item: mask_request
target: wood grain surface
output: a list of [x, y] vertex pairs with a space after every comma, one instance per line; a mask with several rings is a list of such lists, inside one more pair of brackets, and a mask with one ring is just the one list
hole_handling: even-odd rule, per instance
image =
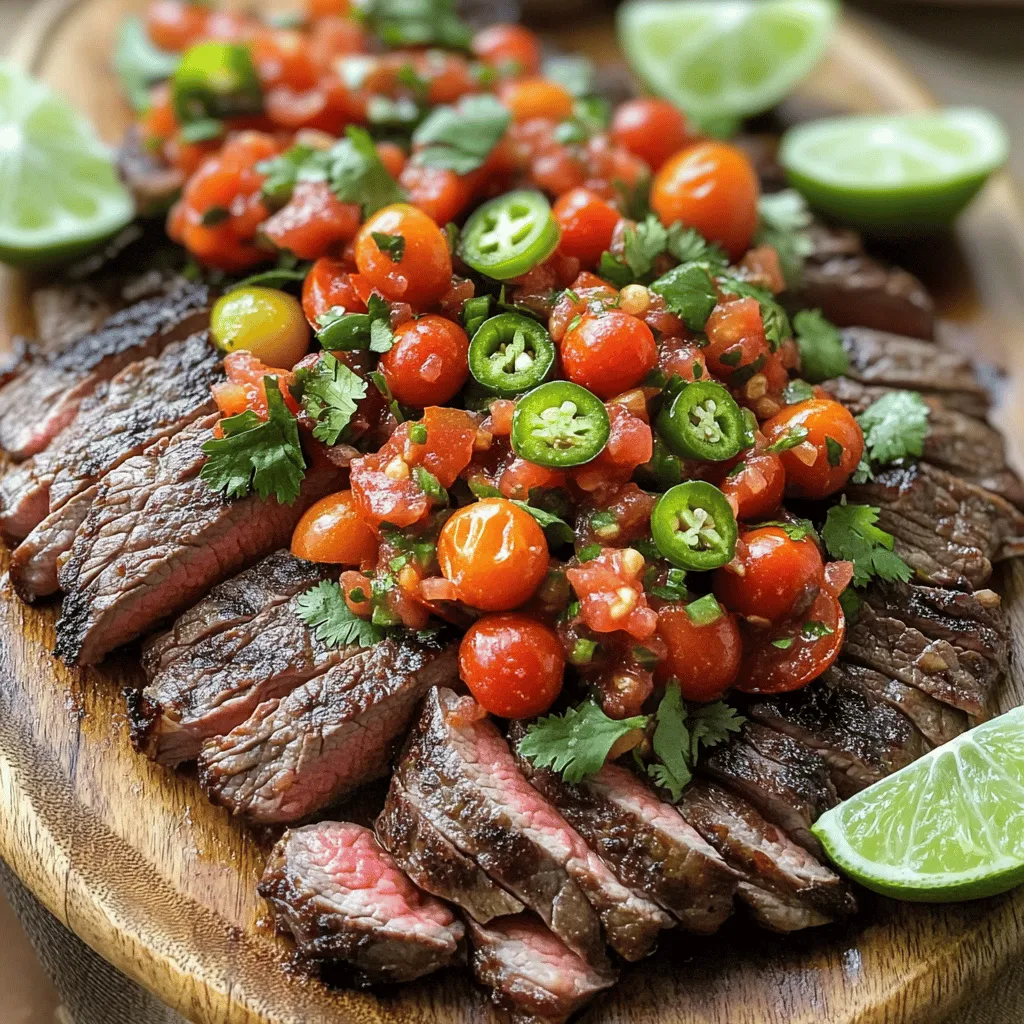
[[[273, 935], [255, 888], [270, 837], [256, 835], [207, 802], [191, 774], [170, 772], [131, 752], [120, 689], [138, 678], [131, 651], [111, 659], [99, 670], [70, 670], [52, 659], [54, 609], [28, 610], [15, 599], [5, 574], [0, 579], [0, 853], [47, 908], [115, 966], [198, 1024], [470, 1024], [489, 1024], [499, 1018], [463, 974], [446, 974], [381, 996], [335, 989], [288, 969], [289, 944]], [[779, 940], [736, 920], [712, 940], [667, 934], [657, 957], [626, 972], [622, 983], [584, 1016], [588, 1024], [921, 1024], [939, 1019], [985, 984], [1001, 966], [1024, 950], [1024, 891], [961, 907], [914, 907], [865, 896], [863, 912], [851, 923]], [[963, 224], [959, 242], [908, 248], [900, 255], [928, 279], [945, 311], [964, 326], [963, 343], [1011, 370], [1008, 407], [1015, 443], [1022, 433], [1024, 223], [1008, 180], [994, 181]], [[107, 68], [114, 27], [133, 0], [57, 1], [40, 5], [15, 45], [15, 54], [93, 117], [107, 138], [116, 140], [127, 117]], [[845, 22], [825, 62], [792, 104], [806, 108], [915, 109], [930, 103], [927, 93], [853, 24]], [[613, 55], [614, 45], [606, 22], [565, 31], [558, 41], [600, 58]], [[1005, 574], [1020, 664], [1024, 657], [1024, 571], [1015, 567]], [[9, 277], [0, 282], [6, 330], [21, 329], [26, 317], [23, 283]], [[1007, 707], [1024, 699], [1019, 679], [1004, 696]]]

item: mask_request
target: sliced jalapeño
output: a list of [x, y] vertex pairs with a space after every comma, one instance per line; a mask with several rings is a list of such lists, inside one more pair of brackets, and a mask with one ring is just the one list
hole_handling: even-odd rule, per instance
[[659, 498], [652, 511], [651, 526], [653, 539], [662, 556], [679, 568], [694, 571], [707, 571], [728, 563], [734, 555], [738, 532], [735, 516], [725, 495], [716, 487], [706, 482], [694, 480], [676, 485]]
[[591, 462], [604, 448], [610, 436], [610, 422], [606, 408], [599, 398], [583, 387], [566, 381], [553, 381], [536, 387], [517, 401], [512, 423], [511, 444], [516, 454], [527, 461], [550, 468], [567, 468]]
[[249, 48], [244, 45], [210, 40], [191, 47], [184, 55], [172, 78], [172, 103], [175, 115], [180, 123], [187, 124], [206, 120], [236, 117], [261, 113], [263, 108], [262, 87]]
[[519, 276], [548, 258], [558, 245], [560, 233], [547, 199], [540, 191], [520, 190], [497, 197], [478, 208], [467, 221], [460, 235], [459, 254], [466, 263], [481, 274], [496, 280], [503, 280]]
[[745, 425], [743, 415], [737, 403], [723, 386], [713, 381], [697, 381], [684, 386], [668, 404], [663, 407], [658, 419], [658, 429], [671, 449], [682, 458], [703, 461], [722, 461], [733, 457], [745, 447]]
[[555, 347], [544, 327], [533, 319], [514, 313], [502, 313], [483, 322], [474, 334], [469, 350], [469, 369], [474, 379], [487, 390], [502, 397], [509, 397], [526, 392], [544, 382], [554, 362]]

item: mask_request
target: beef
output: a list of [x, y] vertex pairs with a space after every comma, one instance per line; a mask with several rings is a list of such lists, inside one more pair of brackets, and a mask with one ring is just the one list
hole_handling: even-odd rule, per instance
[[8, 464], [0, 479], [0, 535], [6, 543], [13, 546], [21, 542], [46, 515], [49, 507], [49, 491], [53, 477], [46, 451], [21, 462]]
[[27, 339], [17, 336], [12, 339], [10, 344], [0, 351], [0, 388], [20, 374], [30, 365], [32, 356], [32, 349]]
[[259, 893], [271, 904], [278, 927], [294, 936], [299, 956], [314, 963], [339, 959], [348, 961], [365, 983], [410, 981], [464, 960], [464, 926], [442, 902], [417, 890], [368, 829], [351, 823], [323, 822], [287, 831], [272, 851], [259, 886]]
[[711, 750], [701, 764], [702, 772], [749, 801], [769, 821], [783, 829], [788, 836], [817, 856], [823, 856], [822, 848], [809, 829], [819, 816], [839, 802], [827, 762], [819, 753], [789, 737], [753, 722], [747, 722], [740, 735]]
[[41, 452], [59, 432], [71, 422], [84, 398], [93, 393], [101, 382], [110, 379], [131, 362], [157, 354], [166, 346], [206, 327], [209, 315], [210, 293], [205, 286], [183, 283], [169, 295], [146, 299], [110, 316], [97, 330], [78, 339], [46, 360], [35, 364], [0, 390], [0, 445], [17, 461]]
[[57, 560], [70, 548], [74, 535], [86, 516], [96, 490], [91, 486], [106, 473], [161, 438], [176, 433], [192, 421], [216, 410], [209, 387], [221, 378], [220, 360], [205, 331], [179, 343], [169, 345], [161, 355], [131, 364], [84, 401], [74, 421], [47, 450], [29, 461], [45, 461], [48, 479], [48, 515], [39, 522], [15, 552], [11, 567], [11, 580], [21, 599], [30, 602], [57, 591]]
[[199, 763], [200, 779], [214, 801], [259, 824], [288, 824], [302, 819], [341, 800], [364, 783], [387, 774], [396, 741], [404, 734], [420, 699], [431, 686], [450, 684], [457, 677], [456, 648], [431, 648], [409, 640], [389, 639], [363, 650], [286, 694], [260, 704], [249, 718], [226, 735], [206, 741]]
[[780, 829], [763, 818], [751, 804], [710, 781], [698, 779], [685, 788], [679, 807], [683, 816], [719, 853], [740, 876], [738, 895], [761, 925], [775, 932], [789, 932], [824, 924], [855, 911], [856, 905], [846, 884], [805, 849], [791, 841]]
[[492, 1001], [518, 1024], [561, 1024], [601, 992], [614, 984], [616, 976], [612, 970], [594, 968], [575, 953], [533, 915], [523, 914], [497, 920], [486, 926], [471, 920], [469, 926], [471, 948], [470, 963], [476, 981], [490, 989]]
[[185, 175], [181, 170], [158, 161], [145, 146], [140, 128], [134, 124], [125, 133], [116, 156], [117, 167], [121, 177], [133, 195], [139, 217], [153, 217], [165, 213], [185, 184]]
[[832, 770], [834, 784], [839, 795], [846, 798], [914, 761], [929, 749], [927, 742], [910, 720], [886, 703], [840, 684], [840, 680], [827, 674], [794, 694], [756, 698], [746, 710], [754, 719], [820, 752]]
[[132, 734], [136, 747], [162, 763], [172, 765], [198, 757], [205, 739], [229, 733], [242, 723], [264, 702], [279, 697], [359, 652], [360, 647], [334, 648], [324, 645], [297, 615], [297, 597], [322, 581], [336, 578], [336, 570], [297, 559], [286, 551], [280, 551], [214, 588], [208, 596], [183, 614], [168, 631], [153, 638], [144, 648], [143, 663], [149, 685], [132, 701]]
[[253, 496], [231, 501], [213, 490], [198, 476], [205, 460], [201, 446], [211, 438], [216, 417], [208, 417], [161, 441], [112, 470], [99, 482], [97, 495], [59, 572], [59, 582], [66, 595], [57, 628], [57, 653], [71, 664], [95, 664], [109, 651], [151, 630], [159, 621], [190, 606], [217, 583], [286, 544], [305, 508], [340, 484], [337, 470], [314, 468], [306, 473], [298, 500], [291, 506]]
[[905, 467], [891, 466], [870, 482], [850, 486], [846, 491], [850, 501], [880, 507], [878, 525], [896, 538], [895, 550], [915, 571], [919, 580], [936, 585], [968, 590], [983, 588], [992, 575], [992, 563], [1024, 552], [1024, 514], [998, 496], [925, 463], [917, 463]]
[[842, 332], [844, 348], [849, 358], [848, 377], [861, 384], [920, 391], [924, 396], [939, 397], [947, 407], [979, 419], [985, 419], [989, 406], [989, 395], [977, 378], [969, 359], [959, 352], [895, 333], [865, 328], [850, 328]]
[[567, 945], [593, 964], [604, 964], [601, 927], [609, 944], [626, 959], [636, 960], [650, 952], [660, 929], [670, 921], [653, 903], [625, 888], [560, 815], [522, 776], [504, 739], [475, 702], [444, 688], [430, 691], [393, 776], [416, 807], [463, 854], [473, 859], [490, 877], [538, 915]]
[[[623, 884], [642, 892], [675, 917], [689, 931], [705, 934], [714, 933], [731, 913], [736, 878], [713, 849], [683, 819], [673, 806], [660, 800], [643, 782], [623, 767], [607, 763], [597, 775], [577, 784], [565, 783], [557, 772], [535, 767], [517, 753], [517, 762], [531, 784], [545, 796], [587, 843], [609, 865]], [[509, 737], [515, 750], [526, 729], [514, 728]]]

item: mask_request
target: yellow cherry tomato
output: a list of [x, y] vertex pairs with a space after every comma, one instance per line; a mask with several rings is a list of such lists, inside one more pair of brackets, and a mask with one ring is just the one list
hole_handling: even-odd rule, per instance
[[212, 309], [210, 328], [213, 339], [218, 348], [225, 352], [244, 350], [251, 352], [266, 365], [291, 369], [309, 350], [310, 330], [300, 304], [293, 296], [276, 289], [261, 287], [243, 287], [230, 292], [219, 299]]

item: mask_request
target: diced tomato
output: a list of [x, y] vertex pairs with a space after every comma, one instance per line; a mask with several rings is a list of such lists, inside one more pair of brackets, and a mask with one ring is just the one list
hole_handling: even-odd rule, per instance
[[296, 184], [291, 200], [263, 224], [263, 233], [278, 248], [292, 253], [300, 259], [315, 260], [355, 237], [361, 223], [361, 211], [357, 204], [341, 203], [325, 181], [300, 182]]
[[444, 487], [450, 487], [471, 461], [478, 427], [473, 417], [464, 410], [438, 406], [432, 406], [425, 409], [421, 422], [427, 430], [426, 441], [420, 445], [407, 440], [405, 446], [406, 459], [412, 465], [421, 465], [435, 476]]
[[645, 559], [633, 548], [618, 549], [604, 548], [598, 556], [566, 571], [568, 579], [580, 600], [580, 616], [587, 626], [599, 634], [623, 630], [637, 639], [644, 639], [652, 635], [657, 628], [658, 616], [648, 605], [642, 582]]
[[738, 519], [748, 521], [770, 518], [781, 504], [786, 480], [782, 461], [776, 453], [750, 451], [718, 482], [718, 486], [734, 505]]
[[261, 28], [253, 35], [248, 44], [258, 74], [265, 89], [283, 85], [298, 91], [309, 89], [316, 85], [319, 72], [310, 57], [304, 34], [294, 30]]
[[770, 351], [765, 335], [758, 302], [753, 298], [742, 298], [716, 306], [706, 324], [705, 329], [709, 342], [708, 346], [703, 350], [707, 366], [716, 377], [727, 380], [738, 370], [743, 369], [748, 377], [764, 366]]
[[592, 514], [578, 517], [577, 541], [582, 547], [596, 542], [605, 547], [623, 547], [633, 542], [647, 537], [650, 532], [650, 520], [656, 497], [644, 491], [631, 481], [610, 494]]
[[582, 490], [591, 492], [606, 486], [623, 482], [629, 479], [637, 467], [651, 460], [653, 453], [653, 436], [651, 428], [647, 422], [634, 414], [625, 406], [616, 402], [610, 402], [606, 404], [610, 422], [610, 433], [607, 445], [595, 459], [575, 470], [573, 475], [577, 484]]
[[306, 277], [303, 285], [302, 302], [304, 312], [311, 325], [317, 327], [317, 317], [337, 306], [347, 312], [366, 312], [366, 304], [354, 288], [352, 280], [353, 275], [344, 263], [326, 257], [317, 260]]
[[[289, 390], [294, 378], [292, 371], [267, 366], [247, 350], [237, 350], [226, 355], [223, 362], [227, 383], [213, 385], [212, 390], [215, 400], [226, 416], [249, 409], [255, 412], [263, 419], [267, 419], [267, 405], [264, 378], [270, 376], [277, 378], [282, 395], [287, 406], [294, 413], [298, 413], [298, 405]], [[244, 404], [239, 409], [240, 394], [244, 394]]]
[[566, 478], [564, 473], [540, 466], [523, 459], [515, 457], [503, 471], [497, 485], [502, 494], [507, 498], [525, 501], [529, 500], [531, 490], [535, 488], [546, 489], [564, 487]]

